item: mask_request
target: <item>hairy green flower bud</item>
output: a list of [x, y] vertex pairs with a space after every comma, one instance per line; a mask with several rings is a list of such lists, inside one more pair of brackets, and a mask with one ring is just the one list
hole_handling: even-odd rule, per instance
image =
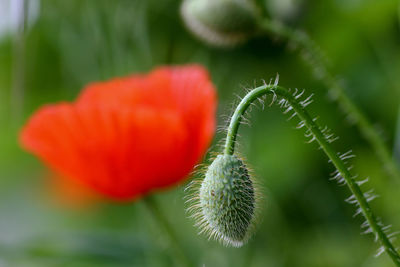
[[214, 46], [234, 46], [247, 40], [255, 32], [258, 15], [258, 11], [254, 4], [251, 0], [184, 0], [182, 4], [181, 11], [183, 19], [187, 27], [200, 39]]
[[199, 197], [202, 216], [205, 223], [204, 225], [210, 233], [227, 244], [239, 247], [245, 242], [248, 237], [255, 215], [255, 192], [254, 187], [246, 166], [240, 159], [233, 155], [219, 155], [209, 167], [200, 188], [200, 193]]

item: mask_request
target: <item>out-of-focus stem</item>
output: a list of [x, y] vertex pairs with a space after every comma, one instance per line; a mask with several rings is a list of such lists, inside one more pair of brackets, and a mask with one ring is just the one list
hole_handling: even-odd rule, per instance
[[400, 107], [399, 105], [399, 109], [397, 117], [397, 127], [395, 133], [395, 142], [393, 150], [394, 159], [397, 164], [400, 164]]
[[160, 209], [155, 200], [152, 196], [148, 196], [143, 199], [143, 201], [148, 209], [152, 214], [155, 220], [169, 237], [171, 246], [174, 251], [176, 260], [182, 266], [188, 267], [192, 265], [190, 261], [187, 257], [177, 237], [175, 232], [166, 218]]
[[28, 0], [12, 0], [18, 2], [19, 13], [18, 15], [19, 19], [17, 32], [15, 35], [13, 50], [13, 56], [12, 83], [10, 100], [11, 110], [11, 117], [14, 121], [18, 121], [21, 117], [23, 109], [24, 101], [25, 74], [25, 34], [27, 25], [28, 13]]

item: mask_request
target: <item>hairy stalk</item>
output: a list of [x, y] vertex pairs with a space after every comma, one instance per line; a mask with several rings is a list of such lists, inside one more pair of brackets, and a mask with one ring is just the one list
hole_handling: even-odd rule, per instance
[[394, 161], [388, 148], [382, 138], [365, 115], [363, 113], [346, 94], [344, 90], [337, 80], [328, 70], [326, 66], [325, 60], [319, 49], [309, 37], [304, 33], [300, 31], [292, 29], [280, 23], [269, 21], [271, 20], [264, 20], [259, 23], [261, 29], [278, 37], [283, 38], [292, 43], [303, 53], [303, 58], [308, 65], [313, 68], [314, 73], [317, 78], [321, 80], [330, 91], [329, 92], [332, 97], [339, 105], [354, 123], [356, 125], [360, 132], [369, 143], [384, 166], [385, 169], [390, 176], [400, 180], [400, 170]]
[[371, 230], [375, 235], [376, 239], [380, 241], [384, 249], [396, 265], [400, 267], [400, 257], [386, 233], [384, 228], [372, 211], [369, 204], [366, 196], [361, 190], [358, 183], [351, 174], [342, 158], [332, 147], [329, 139], [323, 132], [322, 128], [313, 120], [305, 109], [308, 100], [304, 102], [299, 101], [297, 97], [284, 88], [276, 85], [263, 85], [252, 90], [243, 98], [237, 107], [231, 119], [228, 129], [224, 152], [225, 155], [233, 155], [234, 151], [237, 132], [243, 116], [253, 101], [265, 95], [273, 95], [274, 99], [278, 97], [283, 99], [284, 107], [293, 110], [310, 133], [312, 140], [316, 140], [325, 153], [336, 168], [340, 176], [342, 177], [352, 193], [352, 198], [359, 208], [359, 212], [363, 214]]
[[179, 242], [177, 237], [173, 229], [165, 217], [162, 213], [156, 202], [154, 198], [150, 196], [143, 198], [143, 201], [148, 209], [152, 214], [157, 222], [165, 232], [168, 236], [170, 240], [170, 242], [176, 255], [176, 260], [181, 264], [179, 265], [187, 267], [192, 266], [192, 265], [190, 261], [186, 256], [182, 247]]

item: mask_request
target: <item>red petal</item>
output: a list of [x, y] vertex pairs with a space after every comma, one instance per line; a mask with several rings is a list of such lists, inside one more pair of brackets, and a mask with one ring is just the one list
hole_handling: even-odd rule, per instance
[[[196, 164], [205, 152], [209, 145], [215, 130], [216, 95], [214, 87], [210, 80], [208, 73], [204, 68], [198, 65], [190, 65], [190, 66], [170, 68], [164, 67], [157, 69], [149, 75], [149, 80], [154, 83], [147, 92], [147, 101], [153, 101], [152, 105], [164, 105], [170, 108], [176, 108], [181, 115], [189, 132], [191, 141], [188, 145], [187, 165], [191, 165]], [[153, 97], [158, 94], [161, 97]]]
[[200, 158], [203, 155], [209, 144], [215, 131], [216, 96], [214, 87], [210, 80], [208, 73], [204, 68], [198, 65], [190, 65], [182, 67], [163, 67], [156, 69], [146, 76], [133, 76], [125, 78], [119, 78], [105, 83], [92, 85], [85, 89], [79, 100], [84, 103], [88, 101], [96, 101], [104, 103], [120, 105], [133, 105], [137, 104], [160, 108], [160, 110], [176, 110], [181, 116], [186, 125], [187, 130], [190, 132], [191, 139], [188, 145], [186, 161], [185, 166], [193, 166]]
[[103, 109], [97, 106], [81, 107], [76, 107], [66, 104], [44, 107], [39, 111], [32, 118], [22, 132], [21, 141], [25, 148], [40, 157], [52, 167], [63, 174], [83, 181], [103, 193], [118, 199], [133, 198], [145, 193], [154, 188], [168, 186], [182, 176], [181, 166], [187, 141], [187, 133], [179, 117], [171, 112], [161, 113], [151, 109], [138, 107], [129, 109]]

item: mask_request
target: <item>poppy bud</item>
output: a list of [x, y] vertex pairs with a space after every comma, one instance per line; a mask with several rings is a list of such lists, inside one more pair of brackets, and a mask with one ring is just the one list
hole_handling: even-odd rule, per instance
[[200, 203], [202, 215], [206, 230], [226, 244], [241, 247], [249, 236], [249, 232], [255, 217], [255, 212], [256, 200], [254, 187], [246, 166], [240, 159], [233, 155], [219, 155], [209, 167], [200, 188]]
[[189, 30], [193, 32], [195, 36], [211, 45], [224, 47], [233, 46], [246, 41], [255, 32], [257, 25], [258, 11], [254, 4], [251, 0], [184, 0], [181, 7], [181, 13], [184, 21]]

